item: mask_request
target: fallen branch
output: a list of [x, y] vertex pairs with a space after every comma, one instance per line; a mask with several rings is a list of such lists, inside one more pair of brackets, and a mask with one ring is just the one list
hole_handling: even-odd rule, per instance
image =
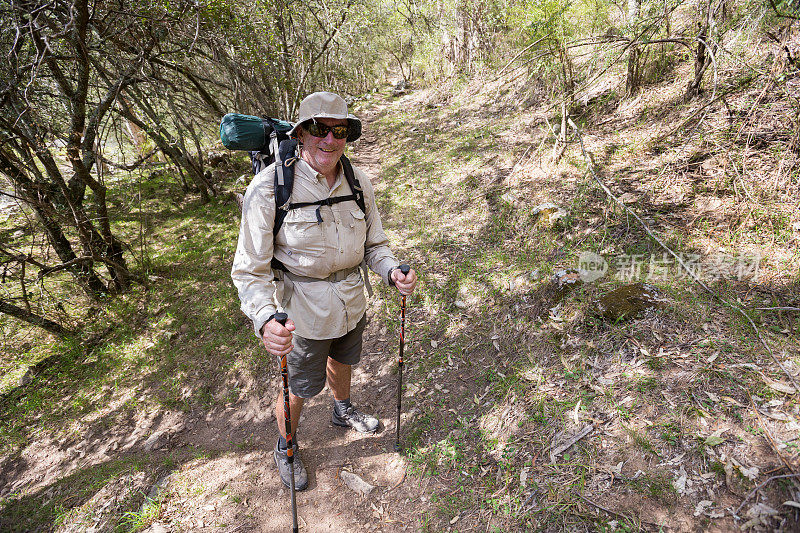
[[550, 451], [550, 455], [551, 463], [554, 463], [557, 456], [566, 451], [579, 441], [593, 431], [595, 425], [589, 424], [580, 430], [579, 432], [564, 443], [555, 448]]
[[659, 524], [638, 518], [629, 516], [623, 513], [611, 510], [587, 498], [581, 494], [576, 491], [575, 493], [580, 499], [596, 508], [605, 512], [612, 515], [620, 517], [633, 522], [639, 521], [639, 522], [647, 524], [654, 527], [663, 528], [664, 526], [663, 524]]
[[12, 304], [0, 298], [0, 314], [6, 314], [23, 321], [42, 328], [57, 336], [65, 337], [74, 335], [75, 332], [66, 328], [60, 324]]

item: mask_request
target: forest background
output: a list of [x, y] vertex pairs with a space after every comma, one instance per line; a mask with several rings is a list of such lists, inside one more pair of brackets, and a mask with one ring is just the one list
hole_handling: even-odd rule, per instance
[[[264, 447], [250, 436], [264, 419], [241, 420], [241, 436], [204, 445], [186, 429], [220, 409], [239, 408], [270, 390], [257, 376], [275, 374], [242, 321], [227, 276], [247, 161], [218, 144], [218, 120], [228, 111], [292, 119], [303, 96], [317, 89], [340, 92], [373, 131], [353, 147], [354, 159], [372, 170], [390, 238], [423, 273], [411, 353], [423, 357], [409, 375], [408, 449], [398, 467], [408, 488], [386, 488], [378, 501], [363, 497], [351, 516], [364, 527], [481, 530], [750, 527], [793, 529], [798, 519], [798, 276], [800, 113], [796, 3], [789, 1], [411, 1], [262, 1], [258, 2], [0, 2], [0, 261], [1, 525], [14, 530], [141, 530], [161, 523], [177, 528], [278, 527], [239, 507], [253, 488], [198, 488], [179, 483], [226, 455], [232, 444], [243, 453]], [[646, 280], [659, 292], [654, 310], [608, 317], [601, 297], [628, 281]], [[397, 325], [395, 296], [383, 288], [372, 305], [370, 334], [383, 350]], [[562, 291], [566, 271], [603, 255], [610, 276]], [[225, 492], [227, 511], [178, 513], [176, 501]], [[114, 428], [120, 439], [100, 438]]]

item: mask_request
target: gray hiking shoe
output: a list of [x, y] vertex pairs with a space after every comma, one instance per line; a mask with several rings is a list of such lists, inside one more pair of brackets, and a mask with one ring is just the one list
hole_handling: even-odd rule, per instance
[[342, 415], [337, 414], [335, 407], [332, 413], [332, 421], [334, 425], [352, 428], [361, 433], [373, 433], [378, 429], [379, 425], [378, 419], [370, 415], [363, 413], [355, 408], [351, 404]]
[[[274, 455], [276, 465], [278, 469], [281, 480], [286, 487], [290, 487], [291, 477], [291, 472], [286, 450], [280, 450], [277, 442], [276, 444]], [[306, 489], [308, 485], [308, 477], [307, 472], [303, 463], [299, 456], [297, 445], [294, 445], [294, 468], [295, 490], [302, 491]]]

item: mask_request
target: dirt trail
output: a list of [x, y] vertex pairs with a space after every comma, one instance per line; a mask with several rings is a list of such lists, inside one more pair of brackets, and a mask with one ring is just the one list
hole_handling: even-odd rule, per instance
[[[405, 513], [405, 499], [417, 500], [408, 478], [404, 478], [407, 460], [392, 451], [394, 440], [394, 375], [390, 373], [391, 364], [380, 352], [380, 345], [372, 341], [365, 344], [365, 357], [354, 372], [353, 401], [381, 419], [381, 428], [376, 435], [366, 435], [334, 426], [330, 423], [331, 395], [327, 389], [306, 404], [298, 433], [301, 455], [310, 473], [309, 489], [299, 493], [297, 500], [301, 531], [394, 531], [417, 528], [417, 515]], [[213, 506], [215, 514], [190, 512], [192, 519], [187, 521], [181, 515], [182, 500], [169, 502], [165, 518], [174, 518], [196, 531], [198, 522], [236, 525], [238, 531], [276, 532], [290, 530], [291, 520], [288, 492], [279, 481], [271, 451], [277, 431], [274, 418], [270, 417], [263, 426], [264, 438], [258, 439], [259, 445], [249, 452], [237, 453], [231, 450], [182, 473], [182, 477], [192, 476], [194, 485], [201, 487], [206, 496], [226, 492], [236, 494], [240, 502], [211, 501], [195, 502], [194, 506], [207, 511]], [[190, 445], [209, 447], [209, 438], [225, 443], [226, 419], [208, 421], [207, 427], [179, 439]], [[339, 475], [342, 469], [355, 473], [377, 488], [367, 498], [357, 495], [343, 484]], [[269, 409], [266, 401], [262, 401], [262, 409]]]

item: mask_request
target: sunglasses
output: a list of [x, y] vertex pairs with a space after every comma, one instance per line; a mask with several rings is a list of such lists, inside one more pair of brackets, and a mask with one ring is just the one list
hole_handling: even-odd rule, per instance
[[303, 125], [304, 129], [313, 136], [316, 137], [322, 138], [326, 137], [329, 132], [333, 132], [333, 137], [337, 139], [345, 139], [349, 133], [349, 125], [342, 125], [328, 126], [319, 122], [313, 121]]

